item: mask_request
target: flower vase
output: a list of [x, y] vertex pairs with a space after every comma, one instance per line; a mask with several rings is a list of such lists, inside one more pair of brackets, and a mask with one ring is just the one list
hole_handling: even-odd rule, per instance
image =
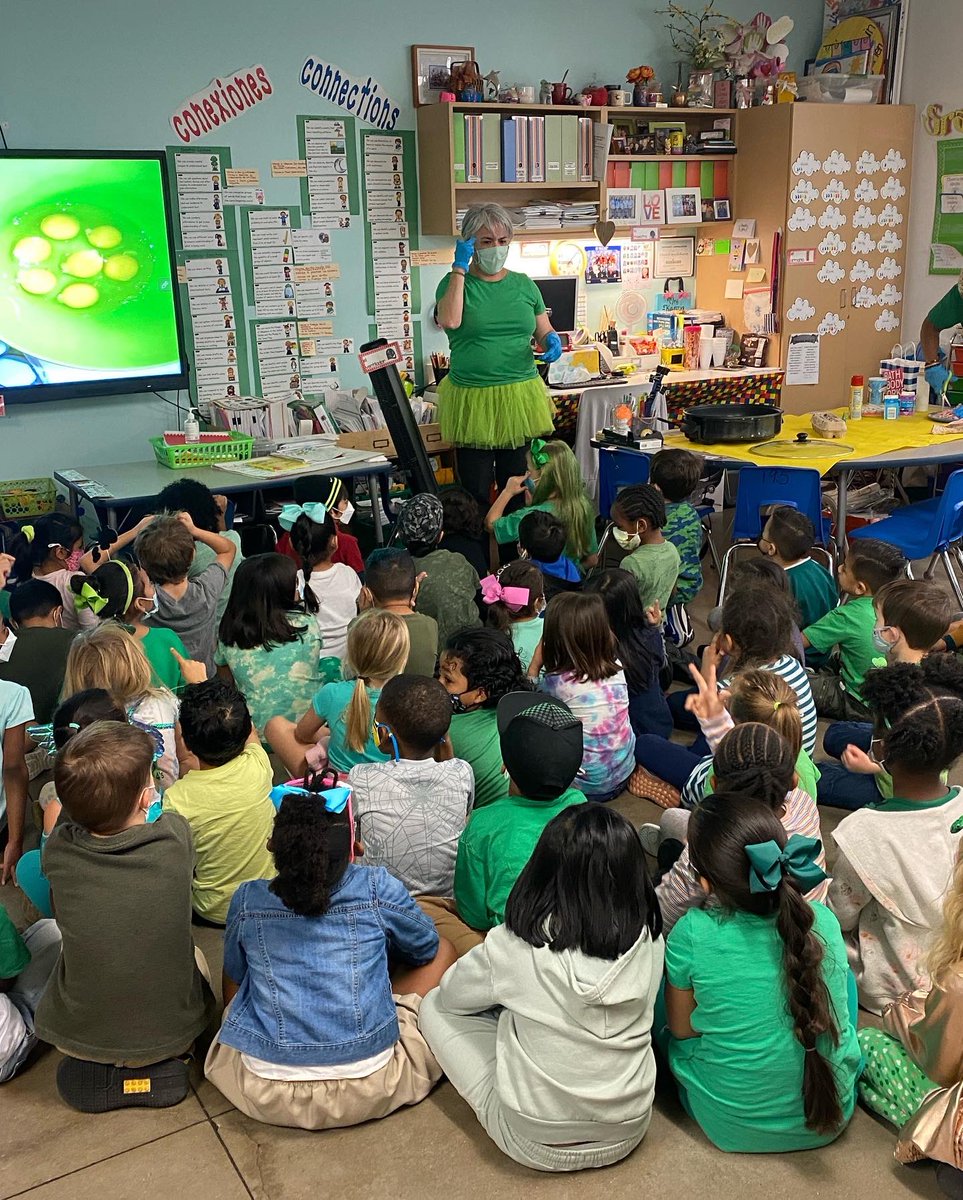
[[633, 85], [633, 96], [632, 103], [634, 107], [647, 107], [647, 102], [648, 90], [645, 82], [639, 81]]

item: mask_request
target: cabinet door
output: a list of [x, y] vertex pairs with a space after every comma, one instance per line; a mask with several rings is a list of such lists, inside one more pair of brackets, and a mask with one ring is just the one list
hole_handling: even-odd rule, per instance
[[[807, 411], [845, 404], [852, 374], [873, 375], [899, 337], [904, 287], [912, 150], [915, 110], [909, 106], [794, 104], [793, 108], [783, 280], [781, 294], [781, 359], [785, 366], [790, 333], [820, 332], [820, 382], [815, 385], [784, 386], [782, 400], [787, 411]], [[812, 262], [801, 261], [804, 251], [813, 251]]]

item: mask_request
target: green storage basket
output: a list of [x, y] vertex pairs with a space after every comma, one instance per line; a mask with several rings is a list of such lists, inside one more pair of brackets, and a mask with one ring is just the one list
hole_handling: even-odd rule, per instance
[[20, 519], [40, 516], [54, 511], [56, 503], [56, 488], [52, 479], [46, 477], [0, 481], [0, 515], [8, 519]]
[[180, 469], [210, 466], [219, 463], [249, 460], [253, 455], [254, 437], [241, 434], [232, 434], [229, 441], [223, 441], [203, 443], [186, 443], [182, 445], [168, 445], [162, 435], [150, 439], [157, 461], [162, 465], [172, 469]]

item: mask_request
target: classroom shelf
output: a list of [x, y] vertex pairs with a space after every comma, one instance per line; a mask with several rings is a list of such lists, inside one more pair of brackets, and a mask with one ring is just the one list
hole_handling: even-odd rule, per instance
[[454, 183], [455, 192], [464, 190], [473, 191], [495, 190], [500, 191], [508, 190], [529, 191], [552, 190], [577, 191], [592, 191], [597, 193], [600, 186], [599, 181], [590, 181], [578, 183], [564, 182], [538, 182], [528, 183], [491, 181], [493, 182]]
[[726, 154], [697, 154], [633, 155], [611, 154], [607, 157], [609, 162], [708, 162], [729, 161], [735, 158], [735, 152]]
[[624, 114], [635, 116], [650, 115], [662, 121], [668, 117], [711, 117], [732, 115], [742, 110], [730, 108], [664, 107], [623, 107], [607, 106], [603, 111], [609, 119]]

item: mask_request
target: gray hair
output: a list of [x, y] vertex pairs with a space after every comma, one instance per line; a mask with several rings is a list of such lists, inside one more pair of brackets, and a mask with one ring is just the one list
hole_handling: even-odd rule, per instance
[[496, 237], [499, 230], [504, 230], [509, 237], [513, 236], [514, 228], [511, 216], [503, 206], [495, 203], [471, 206], [467, 211], [463, 219], [461, 227], [461, 237], [466, 240], [476, 236], [480, 229], [487, 226]]

